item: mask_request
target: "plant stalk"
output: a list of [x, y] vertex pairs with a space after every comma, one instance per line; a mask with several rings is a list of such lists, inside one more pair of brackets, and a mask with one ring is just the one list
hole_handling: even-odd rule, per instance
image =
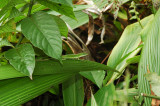
[[160, 100], [160, 97], [151, 95], [146, 94], [142, 93], [141, 94], [142, 96], [151, 98], [155, 99]]
[[28, 12], [27, 17], [30, 17], [33, 4], [34, 4], [34, 0], [31, 0], [29, 6], [29, 8]]

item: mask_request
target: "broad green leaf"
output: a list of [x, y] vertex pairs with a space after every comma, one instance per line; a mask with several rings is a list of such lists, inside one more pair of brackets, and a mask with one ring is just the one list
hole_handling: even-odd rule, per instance
[[[138, 68], [138, 82], [139, 94], [144, 93], [150, 95], [151, 93], [151, 91], [150, 86], [148, 82], [144, 76], [146, 73], [147, 75], [147, 68], [148, 66], [148, 70], [152, 73], [152, 72], [156, 72], [159, 76], [160, 74], [160, 69], [159, 65], [160, 61], [160, 31], [159, 32], [160, 28], [159, 24], [160, 22], [160, 10], [158, 10], [151, 24], [146, 25], [148, 26], [149, 25], [150, 29], [148, 29], [148, 33], [146, 33], [146, 37], [144, 41], [144, 44], [141, 54], [140, 62]], [[145, 102], [145, 105], [147, 106], [151, 104], [151, 99], [149, 98], [144, 98]]]
[[22, 32], [26, 38], [30, 40], [33, 45], [41, 49], [49, 56], [59, 60], [61, 59], [62, 49], [62, 43], [61, 36], [58, 25], [57, 24], [52, 15], [50, 15], [44, 12], [38, 12], [36, 13], [30, 17], [25, 18], [22, 22], [21, 25]]
[[53, 15], [53, 18], [57, 24], [59, 28], [61, 35], [67, 37], [68, 35], [68, 29], [66, 24], [62, 19], [58, 17]]
[[26, 75], [31, 77], [32, 79], [32, 74], [34, 70], [35, 66], [35, 55], [34, 51], [32, 47], [32, 45], [28, 44], [22, 44], [16, 48], [12, 49], [8, 50], [10, 51], [5, 52], [5, 56], [9, 61], [12, 66], [17, 70]]
[[0, 38], [0, 48], [5, 46], [9, 46], [14, 47], [7, 39], [4, 39]]
[[[81, 11], [78, 11], [74, 12], [74, 13], [77, 20], [72, 19], [63, 15], [63, 16], [60, 17], [63, 19], [68, 25], [69, 23], [69, 26], [73, 29], [74, 29], [88, 22], [89, 20], [88, 15], [84, 13]], [[93, 15], [93, 17], [94, 19], [98, 17], [97, 15]]]
[[53, 10], [60, 13], [65, 15], [71, 18], [76, 19], [74, 15], [72, 4], [72, 0], [44, 0], [46, 1], [42, 0], [37, 0], [39, 3], [47, 7], [48, 7]]
[[[44, 6], [40, 4], [34, 4], [32, 8], [31, 13], [32, 14], [41, 10], [43, 10], [47, 8], [47, 7]], [[23, 11], [23, 13], [24, 15], [16, 17], [15, 20], [15, 22], [18, 22], [25, 18], [27, 16], [29, 7], [27, 8]]]
[[5, 33], [12, 32], [16, 32], [16, 25], [13, 19], [10, 20], [2, 26], [0, 26], [0, 34]]
[[[117, 70], [121, 73], [123, 72], [125, 68], [128, 64], [126, 61], [128, 61], [126, 60], [133, 57], [140, 51], [140, 47], [139, 49], [138, 47], [141, 41], [141, 39], [139, 35], [139, 34], [142, 29], [138, 22], [135, 23], [130, 25], [126, 27], [120, 39], [113, 49], [111, 54], [108, 60], [107, 65], [111, 67], [116, 69]], [[114, 81], [119, 75], [120, 74], [109, 72], [107, 78], [108, 76], [107, 80], [109, 80], [109, 79]], [[149, 16], [141, 20], [142, 25], [145, 26], [153, 16], [152, 14], [151, 16]]]
[[[77, 73], [83, 71], [93, 71], [102, 70], [113, 71], [115, 70], [111, 68], [103, 64], [102, 64], [95, 62], [84, 60], [62, 60], [63, 65], [59, 62], [54, 60], [50, 60], [44, 61], [46, 60], [40, 60], [42, 61], [37, 61], [35, 67], [35, 69], [33, 75], [44, 75], [53, 74], [70, 73]], [[20, 77], [24, 77], [26, 75], [19, 73], [18, 72], [18, 71], [14, 69], [11, 65], [3, 65], [5, 66], [0, 66], [0, 80], [10, 78]]]
[[151, 86], [151, 88], [155, 95], [160, 96], [160, 76], [157, 75], [157, 73], [149, 73], [145, 75], [146, 78], [149, 82]]
[[84, 90], [83, 83], [83, 79], [80, 75], [76, 75], [72, 77], [66, 81], [62, 84], [63, 96], [63, 98], [65, 106], [83, 106], [84, 96]]
[[30, 100], [31, 100], [36, 97], [44, 93], [50, 89], [53, 86], [61, 83], [73, 75], [71, 74], [53, 74], [55, 75], [38, 76], [34, 76], [33, 79], [35, 80], [29, 80], [29, 79], [25, 77], [26, 78], [18, 78], [7, 80], [0, 81], [0, 96], [1, 100], [0, 102], [0, 106], [18, 106], [23, 104]]
[[100, 88], [102, 87], [103, 80], [105, 76], [105, 72], [103, 71], [92, 71], [90, 72], [80, 72], [81, 75], [90, 80], [94, 83]]
[[[113, 106], [113, 101], [115, 93], [115, 88], [113, 84], [109, 84], [109, 85], [102, 88], [97, 91], [94, 95], [96, 101], [98, 106]], [[91, 106], [91, 100], [89, 100], [89, 103], [88, 101], [87, 106]]]

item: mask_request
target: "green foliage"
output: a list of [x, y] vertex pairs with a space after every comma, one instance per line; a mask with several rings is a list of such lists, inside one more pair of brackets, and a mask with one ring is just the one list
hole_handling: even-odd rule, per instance
[[92, 92], [91, 93], [91, 106], [98, 106], [96, 101]]
[[56, 22], [52, 16], [44, 12], [37, 12], [37, 13], [33, 15], [30, 17], [25, 18], [22, 22], [21, 28], [23, 33], [25, 37], [31, 41], [33, 45], [43, 50], [49, 56], [59, 60], [61, 59], [62, 48], [62, 44], [61, 35], [59, 29], [59, 28]]
[[54, 75], [41, 76], [37, 76], [33, 77], [33, 80], [31, 80], [27, 78], [17, 78], [8, 80], [4, 80], [0, 82], [0, 94], [1, 92], [0, 98], [2, 98], [0, 102], [0, 105], [3, 106], [15, 106], [20, 105], [28, 101], [45, 92], [49, 90], [50, 88], [51, 87], [57, 84], [61, 83], [65, 80], [69, 78], [72, 75], [70, 74], [57, 74], [59, 75], [54, 74]]
[[82, 76], [78, 75], [76, 75], [72, 77], [66, 81], [62, 84], [63, 93], [63, 97], [65, 106], [81, 106], [83, 105], [84, 97], [83, 80]]
[[15, 69], [28, 76], [32, 79], [32, 74], [34, 70], [35, 66], [35, 56], [34, 49], [33, 51], [32, 45], [28, 44], [23, 44], [21, 45], [20, 45], [16, 48], [8, 50], [10, 51], [5, 52], [5, 56], [7, 60], [8, 59], [10, 63]]
[[0, 34], [4, 33], [15, 32], [16, 32], [16, 25], [13, 19], [12, 19], [6, 23], [2, 26], [0, 26]]
[[[126, 60], [133, 57], [139, 52], [140, 48], [138, 48], [141, 41], [139, 34], [140, 33], [142, 29], [138, 22], [133, 24], [132, 24], [126, 27], [119, 41], [113, 49], [111, 54], [108, 60], [107, 65], [111, 67], [116, 69], [117, 70], [121, 73], [123, 72], [125, 68], [128, 64], [126, 61], [128, 61]], [[110, 80], [109, 79], [114, 81], [119, 75], [118, 73], [114, 73], [114, 75], [112, 72], [108, 72], [109, 76], [107, 76], [106, 80]], [[141, 21], [142, 25], [145, 26], [147, 24], [148, 20], [149, 20], [154, 16], [149, 16], [147, 17]]]
[[[35, 69], [33, 75], [43, 75], [54, 74], [71, 73], [76, 73], [84, 71], [97, 71], [99, 69], [104, 70], [108, 70], [113, 71], [115, 70], [105, 65], [98, 63], [90, 61], [82, 60], [76, 60], [68, 59], [70, 60], [66, 59], [68, 60], [62, 60], [62, 64], [55, 60], [51, 60], [37, 61], [35, 67]], [[0, 72], [2, 76], [0, 76], [0, 80], [8, 78], [11, 78], [22, 77], [26, 75], [17, 72], [17, 70], [16, 70], [10, 65], [3, 65], [2, 67], [1, 65], [1, 69]]]
[[84, 72], [80, 72], [80, 74], [84, 76], [86, 78], [90, 80], [94, 83], [100, 88], [102, 87], [104, 76], [105, 78], [105, 72], [101, 70], [102, 71], [98, 71]]
[[[141, 105], [151, 105], [151, 98], [158, 99], [160, 95], [159, 88], [159, 78], [160, 72], [159, 67], [160, 51], [159, 47], [160, 43], [159, 32], [160, 28], [158, 24], [160, 19], [159, 18], [160, 11], [159, 9], [155, 15], [145, 14], [141, 14], [146, 12], [142, 8], [144, 3], [139, 4], [138, 1], [132, 2], [128, 0], [87, 0], [82, 2], [78, 2], [70, 0], [0, 0], [0, 95], [0, 106], [19, 106], [48, 91], [52, 93], [51, 96], [57, 95], [56, 101], [52, 105], [79, 106], [85, 105], [88, 106], [103, 106], [130, 105], [134, 106]], [[113, 49], [106, 65], [92, 61], [99, 59], [99, 57], [92, 57], [92, 55], [89, 48], [95, 47], [96, 39], [94, 43], [88, 46], [79, 38], [81, 37], [85, 40], [87, 29], [90, 33], [90, 26], [86, 27], [86, 23], [90, 22], [89, 17], [98, 18], [92, 23], [95, 24], [94, 31], [97, 36], [103, 25], [104, 32], [107, 32], [104, 39], [108, 39], [115, 35], [116, 39], [120, 37], [118, 42]], [[99, 51], [106, 54], [113, 45], [105, 41], [103, 46], [108, 51]], [[51, 105], [48, 102], [49, 98], [45, 96], [43, 105]], [[77, 28], [76, 32], [83, 34], [83, 36], [76, 35], [72, 30]], [[158, 9], [157, 3], [153, 2], [154, 9]], [[127, 71], [127, 75], [122, 75], [125, 70]], [[151, 95], [151, 90], [156, 94], [157, 95]], [[139, 63], [138, 68], [138, 75], [137, 72], [137, 63]], [[136, 55], [142, 50], [141, 55]], [[112, 27], [116, 27], [113, 32]], [[67, 24], [71, 27], [72, 28], [68, 28]], [[113, 44], [118, 41], [114, 40]], [[119, 35], [123, 31], [122, 36]], [[61, 101], [58, 105], [57, 101]], [[128, 6], [131, 9], [128, 11]], [[84, 13], [86, 10], [88, 14]], [[103, 64], [105, 60], [108, 56], [102, 62]], [[73, 2], [78, 4], [72, 4]], [[142, 17], [146, 17], [141, 20]]]
[[55, 10], [55, 11], [65, 15], [71, 18], [76, 19], [73, 12], [72, 1], [73, 0], [44, 0], [46, 1], [42, 0], [37, 0], [39, 3], [45, 6], [50, 8], [51, 9]]
[[[113, 100], [115, 92], [115, 88], [113, 84], [111, 84], [102, 88], [98, 91], [96, 93], [94, 96], [98, 106], [107, 106], [110, 105], [108, 106], [113, 106]], [[93, 106], [90, 104], [92, 104], [90, 100], [87, 104], [87, 106]]]
[[0, 48], [5, 46], [9, 46], [13, 47], [13, 45], [6, 39], [4, 39], [0, 38]]
[[[160, 38], [159, 29], [160, 28], [158, 24], [159, 23], [159, 19], [160, 15], [159, 16], [160, 10], [158, 10], [151, 24], [147, 24], [150, 26], [150, 29], [148, 29], [148, 33], [146, 33], [146, 37], [145, 39], [143, 48], [141, 53], [141, 57], [138, 69], [138, 79], [139, 93], [143, 93], [150, 94], [151, 92], [151, 90], [148, 82], [144, 76], [147, 72], [147, 67], [150, 72], [155, 72], [159, 75], [160, 75], [160, 71], [159, 67], [160, 55], [159, 57], [160, 51], [158, 44], [159, 46], [160, 44], [160, 40], [159, 42]], [[151, 99], [149, 98], [145, 98], [145, 105], [150, 105], [151, 103]]]
[[145, 75], [146, 78], [149, 82], [151, 86], [151, 90], [153, 91], [155, 95], [160, 96], [160, 89], [159, 91], [160, 87], [160, 76], [157, 75], [157, 73], [150, 73]]

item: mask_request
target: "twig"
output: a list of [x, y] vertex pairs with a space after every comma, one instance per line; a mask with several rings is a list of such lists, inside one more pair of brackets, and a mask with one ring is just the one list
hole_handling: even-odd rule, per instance
[[111, 50], [103, 60], [101, 63], [102, 65], [110, 55], [112, 51]]

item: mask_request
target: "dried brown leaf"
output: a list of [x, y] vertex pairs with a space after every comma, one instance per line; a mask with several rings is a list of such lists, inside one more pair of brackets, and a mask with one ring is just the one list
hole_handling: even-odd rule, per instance
[[86, 10], [84, 12], [88, 15], [89, 19], [88, 26], [88, 38], [86, 44], [87, 45], [89, 45], [93, 38], [94, 30], [94, 20], [91, 14]]

